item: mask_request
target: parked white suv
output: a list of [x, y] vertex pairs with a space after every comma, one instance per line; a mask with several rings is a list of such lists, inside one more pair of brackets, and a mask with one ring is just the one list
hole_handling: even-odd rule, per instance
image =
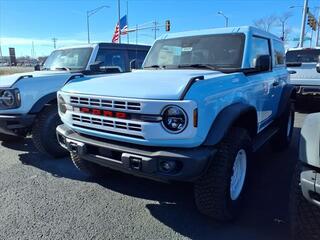
[[125, 44], [100, 43], [55, 50], [47, 59], [41, 71], [37, 71], [26, 73], [4, 76], [0, 76], [0, 141], [9, 141], [24, 137], [31, 134], [34, 144], [40, 152], [52, 155], [54, 157], [60, 157], [67, 153], [58, 143], [56, 139], [55, 129], [61, 122], [58, 114], [57, 107], [56, 93], [65, 83], [74, 78], [82, 77], [86, 80], [107, 74], [114, 73], [128, 72], [133, 68], [139, 68], [141, 65], [150, 47], [148, 46]]

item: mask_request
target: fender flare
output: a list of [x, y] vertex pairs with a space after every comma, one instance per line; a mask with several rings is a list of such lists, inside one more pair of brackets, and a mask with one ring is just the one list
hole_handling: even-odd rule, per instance
[[[226, 134], [230, 128], [236, 121], [238, 119], [245, 113], [247, 113], [251, 111], [257, 111], [254, 107], [244, 103], [235, 103], [223, 109], [218, 115], [215, 119], [211, 127], [204, 143], [205, 146], [212, 146], [218, 144], [223, 138]], [[257, 127], [256, 125], [255, 128]]]
[[42, 97], [34, 104], [29, 112], [31, 114], [35, 114], [40, 112], [45, 106], [47, 104], [57, 99], [57, 93], [55, 92], [51, 93], [50, 93]]
[[277, 119], [280, 118], [287, 109], [288, 107], [288, 103], [290, 102], [290, 98], [291, 99], [295, 100], [296, 90], [294, 86], [295, 85], [287, 84], [283, 87], [283, 88], [281, 96], [278, 107], [278, 110], [275, 118]]

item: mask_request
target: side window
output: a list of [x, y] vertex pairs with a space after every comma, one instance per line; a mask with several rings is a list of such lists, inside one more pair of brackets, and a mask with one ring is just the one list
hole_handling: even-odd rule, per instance
[[105, 66], [108, 67], [113, 66], [117, 66], [119, 67], [121, 72], [127, 71], [126, 70], [126, 51], [124, 50], [103, 49], [102, 49], [99, 49], [97, 56], [96, 61], [100, 61], [102, 62], [101, 66]]
[[274, 54], [275, 64], [276, 66], [280, 66], [284, 65], [285, 61], [285, 50], [283, 45], [284, 44], [279, 41], [274, 40], [273, 42], [274, 44]]
[[141, 68], [145, 58], [147, 54], [147, 51], [135, 50], [128, 50], [128, 54], [129, 62], [135, 59], [136, 59], [136, 66], [139, 70]]
[[269, 40], [267, 39], [262, 38], [258, 37], [253, 37], [252, 40], [251, 54], [250, 61], [250, 67], [255, 67], [255, 64], [258, 57], [262, 55], [270, 55], [270, 47]]

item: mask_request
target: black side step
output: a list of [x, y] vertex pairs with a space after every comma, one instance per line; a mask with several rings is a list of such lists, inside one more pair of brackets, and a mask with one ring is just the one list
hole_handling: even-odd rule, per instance
[[271, 126], [265, 129], [260, 133], [258, 135], [254, 140], [253, 143], [253, 152], [256, 152], [258, 150], [266, 143], [279, 131], [279, 127]]

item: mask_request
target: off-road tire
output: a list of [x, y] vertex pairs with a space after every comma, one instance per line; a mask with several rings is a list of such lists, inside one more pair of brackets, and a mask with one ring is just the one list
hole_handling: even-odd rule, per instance
[[24, 138], [23, 137], [17, 136], [13, 136], [5, 134], [0, 133], [0, 141], [5, 142], [13, 142], [20, 141]]
[[52, 157], [57, 158], [64, 157], [68, 155], [68, 153], [65, 149], [61, 147], [57, 139], [56, 134], [56, 127], [62, 123], [57, 110], [57, 106], [54, 104], [45, 108], [37, 117], [32, 128], [32, 139], [35, 146], [38, 150], [41, 153], [52, 156]]
[[[251, 152], [251, 140], [247, 130], [240, 128], [231, 128], [227, 134], [218, 146], [218, 150], [214, 157], [210, 161], [210, 163], [206, 172], [202, 177], [195, 182], [194, 189], [195, 202], [197, 207], [200, 212], [219, 221], [229, 221], [234, 219], [238, 213], [239, 209], [240, 209], [242, 197], [245, 191], [249, 168], [249, 160]], [[233, 172], [233, 167], [237, 153], [241, 149], [245, 149], [247, 156], [247, 172], [243, 187], [239, 197], [235, 200], [231, 199], [230, 189], [231, 179]]]
[[[285, 112], [279, 120], [279, 130], [276, 134], [271, 140], [271, 144], [273, 149], [276, 151], [282, 151], [288, 148], [291, 142], [294, 127], [295, 113], [294, 103], [290, 102], [287, 107], [287, 108]], [[290, 128], [290, 133], [288, 134], [289, 123], [289, 119], [291, 121]]]
[[299, 164], [296, 167], [292, 182], [290, 198], [290, 212], [291, 228], [292, 238], [295, 240], [320, 240], [320, 208], [314, 205], [304, 198], [301, 188], [300, 181], [300, 174], [301, 172]]
[[105, 175], [107, 171], [109, 170], [104, 167], [94, 163], [88, 161], [83, 159], [76, 153], [70, 152], [71, 159], [75, 166], [81, 171], [85, 173], [90, 176], [101, 176]]

